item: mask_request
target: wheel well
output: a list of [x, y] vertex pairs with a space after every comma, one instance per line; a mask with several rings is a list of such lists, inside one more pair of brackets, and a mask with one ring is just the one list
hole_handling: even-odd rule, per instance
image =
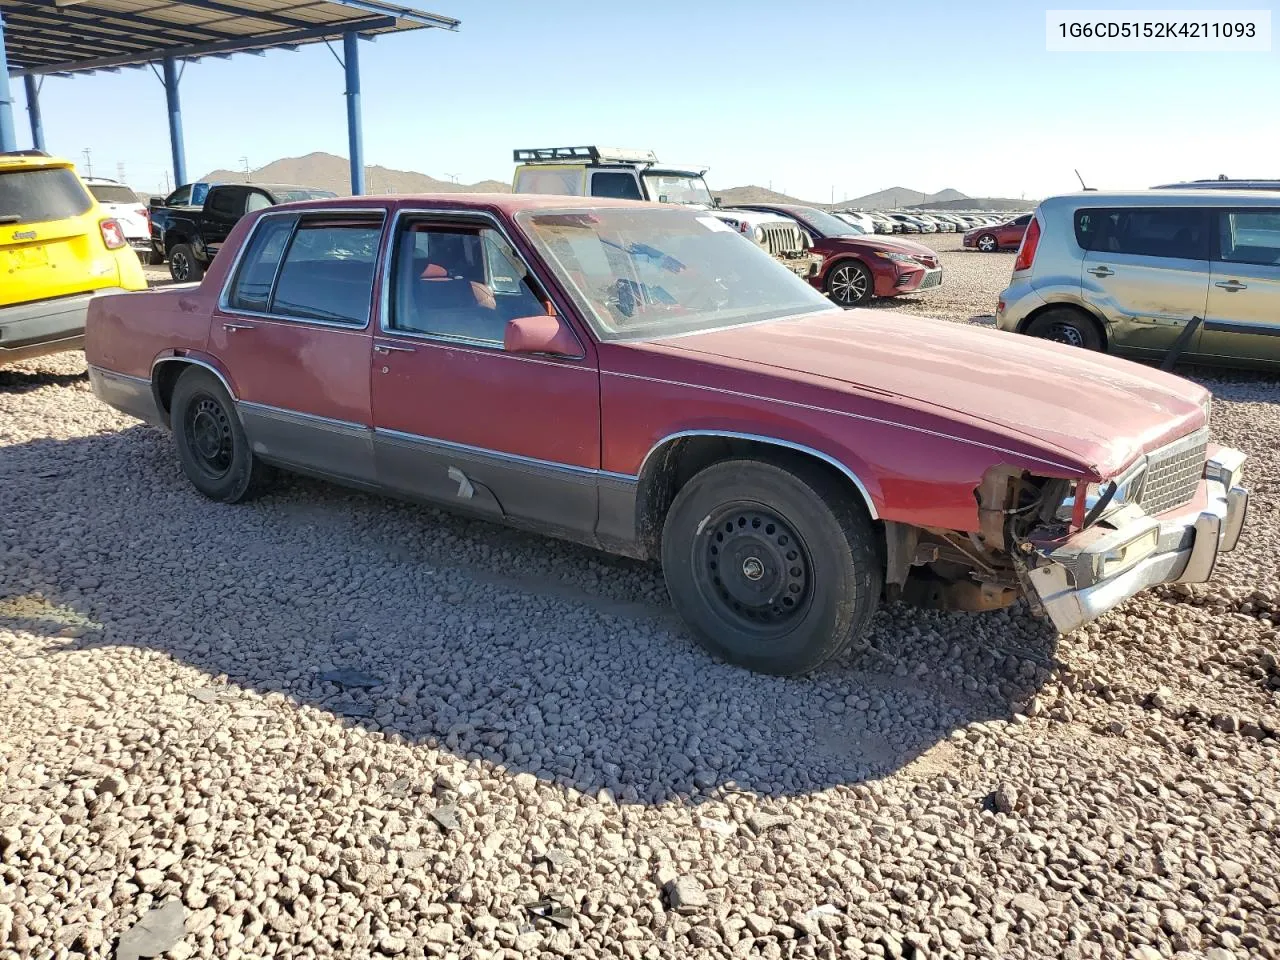
[[1035, 319], [1047, 312], [1054, 309], [1069, 310], [1087, 319], [1094, 327], [1101, 338], [1104, 349], [1109, 345], [1108, 331], [1105, 324], [1094, 314], [1088, 310], [1075, 304], [1063, 303], [1049, 303], [1034, 310], [1024, 318], [1017, 329], [1017, 333], [1025, 333]]
[[721, 435], [699, 435], [673, 439], [651, 453], [643, 466], [637, 493], [637, 539], [644, 556], [653, 559], [659, 558], [662, 533], [667, 513], [680, 489], [700, 471], [718, 462], [733, 459], [755, 459], [784, 468], [800, 464], [825, 472], [858, 504], [871, 516], [878, 530], [883, 536], [883, 525], [874, 519], [874, 511], [867, 495], [849, 475], [832, 463], [815, 454], [764, 440]]

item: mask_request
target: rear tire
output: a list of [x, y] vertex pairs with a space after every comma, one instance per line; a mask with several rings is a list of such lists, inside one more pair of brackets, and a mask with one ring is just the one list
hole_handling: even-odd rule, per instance
[[177, 453], [184, 472], [194, 487], [209, 499], [225, 503], [234, 503], [254, 497], [268, 485], [272, 475], [272, 470], [254, 456], [231, 399], [219, 380], [207, 370], [193, 366], [181, 374], [174, 388], [170, 420]]
[[1093, 318], [1082, 312], [1070, 307], [1054, 307], [1036, 316], [1026, 328], [1028, 335], [1094, 351], [1100, 351], [1104, 349], [1103, 337], [1099, 328]]
[[854, 307], [862, 305], [871, 300], [874, 295], [874, 279], [866, 266], [854, 260], [846, 260], [838, 263], [832, 268], [826, 279], [825, 285], [827, 297], [842, 307]]
[[665, 520], [661, 549], [664, 575], [672, 602], [701, 644], [720, 658], [753, 670], [780, 675], [797, 675], [812, 671], [851, 646], [864, 632], [876, 609], [883, 583], [883, 568], [875, 532], [867, 513], [840, 484], [820, 469], [802, 463], [789, 469], [756, 460], [740, 459], [717, 463], [699, 472], [679, 491]]
[[193, 249], [188, 244], [176, 244], [171, 249], [168, 256], [171, 276], [174, 281], [181, 283], [198, 281], [202, 279], [204, 272], [203, 266], [195, 256]]
[[976, 244], [977, 249], [981, 252], [989, 253], [998, 251], [999, 247], [998, 239], [992, 233], [985, 233], [978, 237]]
[[163, 265], [166, 259], [163, 254], [152, 249], [145, 255], [145, 263], [150, 266], [158, 266]]

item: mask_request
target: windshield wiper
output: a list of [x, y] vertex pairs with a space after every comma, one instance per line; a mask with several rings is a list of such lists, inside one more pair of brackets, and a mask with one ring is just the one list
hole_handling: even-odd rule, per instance
[[22, 220], [22, 215], [18, 214], [0, 214], [0, 224], [5, 224], [20, 223]]

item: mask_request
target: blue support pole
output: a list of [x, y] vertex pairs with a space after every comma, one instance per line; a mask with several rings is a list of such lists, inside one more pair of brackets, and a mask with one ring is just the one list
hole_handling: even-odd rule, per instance
[[349, 31], [344, 34], [344, 64], [346, 83], [347, 114], [349, 145], [351, 188], [353, 195], [357, 196], [365, 194], [365, 179], [360, 99], [360, 81], [358, 43], [358, 34], [354, 31]]
[[0, 12], [0, 152], [17, 151], [17, 147], [12, 108], [13, 99], [9, 84], [9, 72], [5, 47], [4, 18]]
[[167, 56], [163, 61], [163, 79], [166, 96], [174, 181], [175, 188], [187, 183], [180, 100], [179, 95], [179, 78], [175, 59]]
[[30, 124], [31, 135], [33, 147], [37, 150], [44, 151], [46, 150], [39, 100], [39, 84], [36, 76], [28, 73], [24, 77], [25, 90]]

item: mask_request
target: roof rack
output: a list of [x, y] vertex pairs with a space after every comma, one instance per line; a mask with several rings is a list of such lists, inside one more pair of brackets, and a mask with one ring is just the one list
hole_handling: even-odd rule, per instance
[[658, 162], [656, 155], [653, 151], [610, 147], [584, 146], [517, 149], [513, 150], [513, 157], [516, 163], [551, 163], [569, 161], [585, 161], [589, 163], [602, 163], [654, 164]]

